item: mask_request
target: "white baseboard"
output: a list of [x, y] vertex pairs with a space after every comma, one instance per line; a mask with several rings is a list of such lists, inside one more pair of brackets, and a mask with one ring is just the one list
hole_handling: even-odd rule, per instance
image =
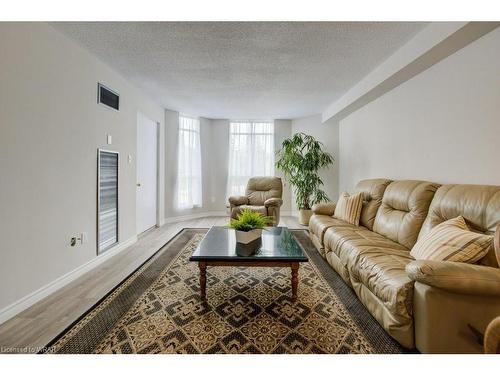
[[224, 211], [207, 211], [207, 212], [178, 216], [165, 218], [164, 221], [165, 224], [169, 223], [173, 223], [182, 221], [196, 219], [208, 217], [213, 216], [221, 216], [219, 217], [228, 216], [229, 218], [229, 213]]
[[[166, 224], [171, 223], [202, 218], [215, 216], [218, 217], [222, 217], [226, 216], [229, 217], [229, 212], [223, 211], [209, 211], [205, 212], [193, 214], [171, 217], [166, 218], [162, 220], [162, 225]], [[298, 211], [281, 211], [280, 216], [293, 216], [298, 217]]]
[[133, 244], [137, 241], [137, 236], [133, 236], [117, 245], [103, 254], [95, 257], [86, 263], [82, 265], [62, 276], [6, 307], [0, 310], [0, 324], [8, 320], [36, 303], [46, 297], [65, 286], [79, 277], [88, 272]]

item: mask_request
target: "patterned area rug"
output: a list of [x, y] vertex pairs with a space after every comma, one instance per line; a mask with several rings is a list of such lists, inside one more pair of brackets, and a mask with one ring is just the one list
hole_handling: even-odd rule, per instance
[[197, 264], [188, 260], [207, 230], [185, 229], [57, 338], [47, 347], [48, 352], [65, 353], [399, 353], [404, 351], [376, 322], [357, 299], [352, 291], [318, 254], [304, 230], [291, 231], [307, 253], [310, 261], [301, 265], [299, 273], [299, 292], [297, 302], [291, 302], [290, 268], [208, 267], [207, 272], [207, 302], [200, 300]]

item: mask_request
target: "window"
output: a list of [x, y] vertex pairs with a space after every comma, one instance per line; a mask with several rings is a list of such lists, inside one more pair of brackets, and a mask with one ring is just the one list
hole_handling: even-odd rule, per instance
[[184, 209], [196, 207], [201, 207], [202, 203], [202, 187], [201, 164], [200, 131], [200, 123], [198, 119], [181, 116], [179, 116], [178, 149], [178, 161], [176, 205], [178, 209]]
[[243, 195], [249, 178], [255, 176], [274, 176], [274, 124], [271, 122], [242, 122], [230, 122], [230, 129], [229, 152], [229, 164], [227, 196], [239, 195]]

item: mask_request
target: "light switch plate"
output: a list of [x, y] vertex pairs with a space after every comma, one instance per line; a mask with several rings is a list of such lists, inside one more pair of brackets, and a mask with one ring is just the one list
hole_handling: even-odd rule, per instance
[[128, 163], [131, 163], [132, 161], [132, 155], [129, 154], [128, 157]]
[[107, 144], [110, 145], [112, 144], [112, 136], [111, 134], [107, 134]]

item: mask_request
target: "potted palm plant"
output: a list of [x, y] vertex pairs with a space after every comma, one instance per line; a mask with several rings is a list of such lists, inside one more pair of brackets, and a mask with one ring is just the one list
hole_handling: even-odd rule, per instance
[[288, 180], [294, 191], [299, 212], [299, 222], [303, 225], [308, 225], [311, 214], [312, 216], [311, 205], [329, 200], [325, 192], [321, 189], [323, 182], [318, 173], [322, 169], [327, 167], [333, 164], [334, 160], [333, 156], [329, 153], [323, 150], [323, 144], [311, 136], [304, 133], [297, 133], [282, 142], [282, 147], [277, 153], [276, 167], [283, 172], [285, 179]]
[[236, 239], [237, 242], [245, 245], [250, 243], [260, 238], [262, 234], [262, 229], [271, 224], [272, 224], [272, 218], [253, 211], [249, 209], [244, 209], [241, 213], [236, 219], [231, 219], [230, 222], [229, 227], [235, 229]]

